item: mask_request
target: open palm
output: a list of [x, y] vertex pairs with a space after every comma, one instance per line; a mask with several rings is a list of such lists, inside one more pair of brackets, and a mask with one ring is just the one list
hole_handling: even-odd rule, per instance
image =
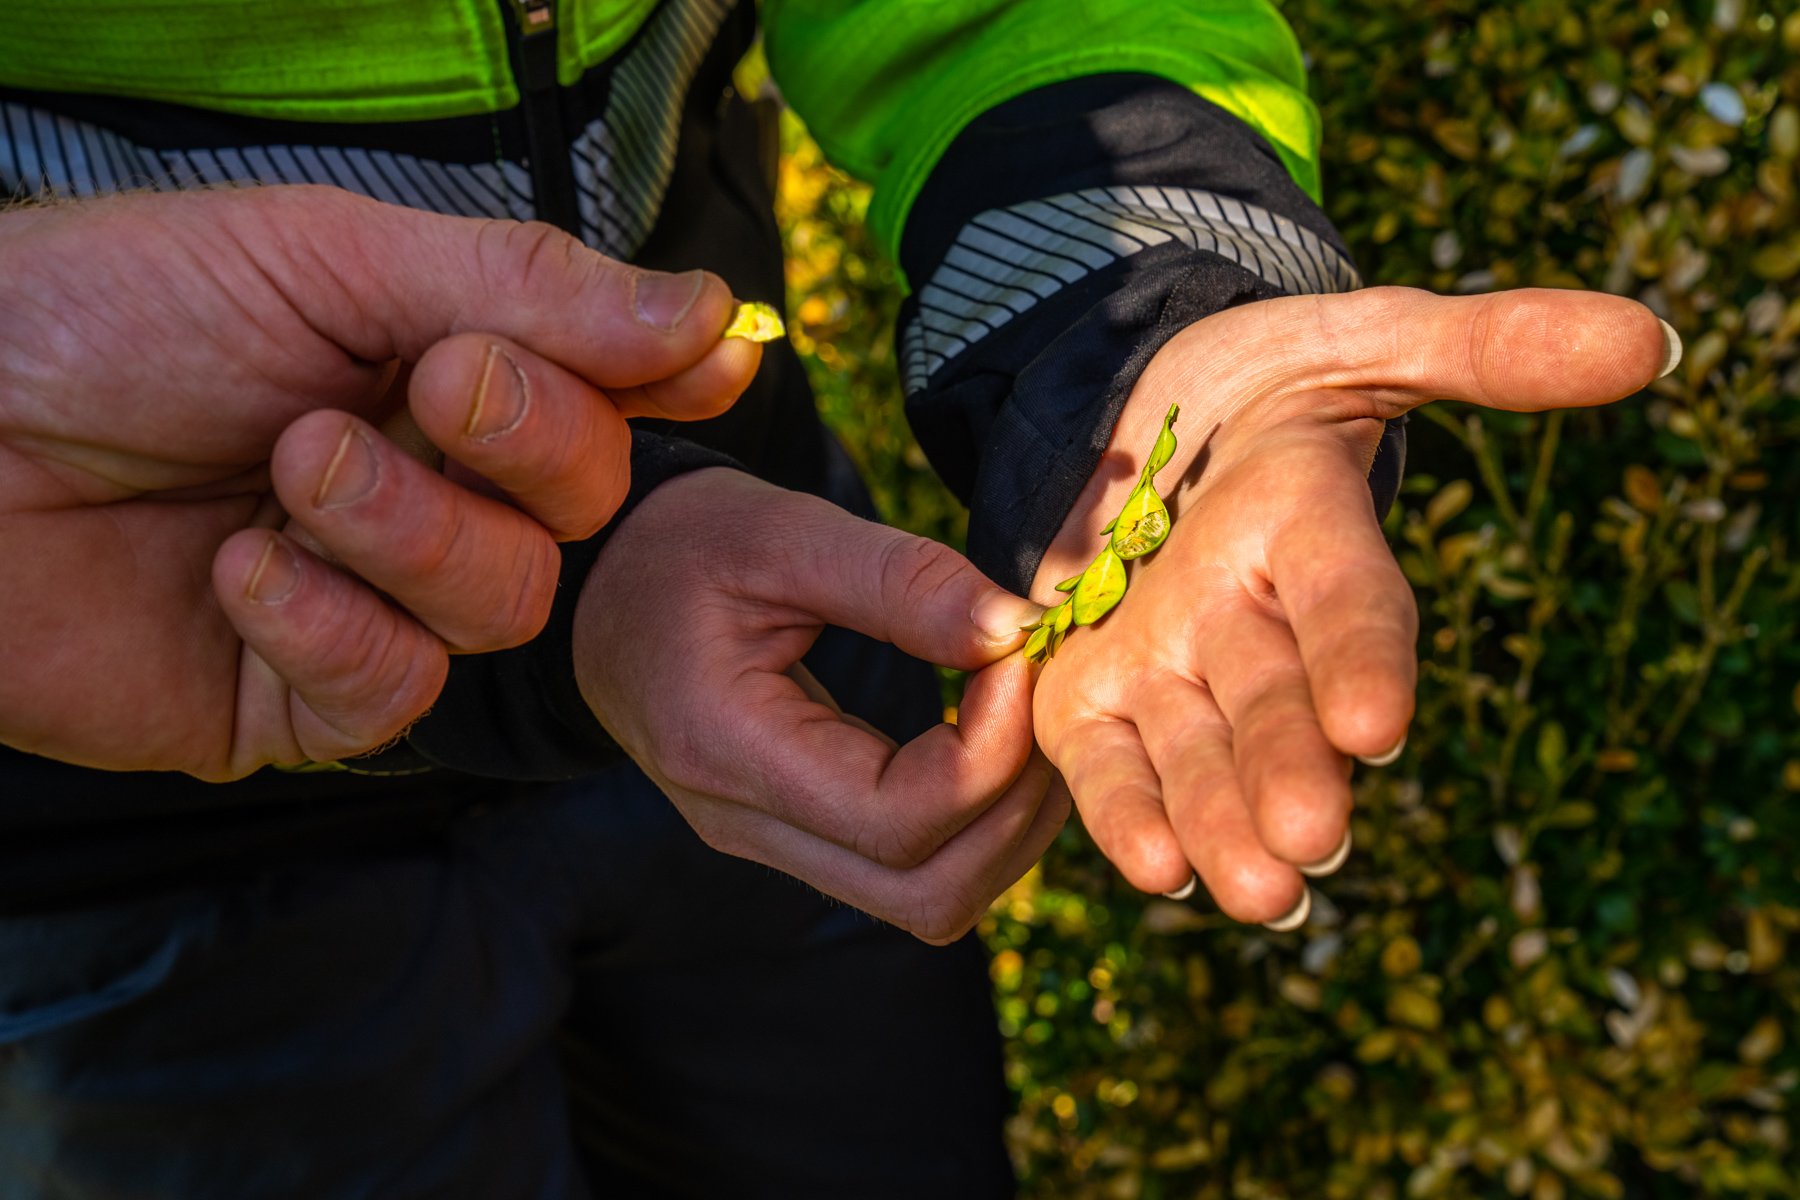
[[1134, 389], [1105, 458], [1040, 567], [1032, 595], [1050, 601], [1054, 582], [1080, 571], [1101, 542], [1100, 528], [1126, 498], [1169, 403], [1181, 404], [1180, 449], [1161, 479], [1181, 479], [1169, 497], [1176, 524], [1160, 551], [1139, 563], [1124, 599], [1107, 619], [1070, 637], [1044, 670], [1033, 704], [1037, 737], [1064, 777], [1095, 841], [1135, 886], [1155, 893], [1179, 890], [1197, 873], [1225, 912], [1244, 920], [1291, 923], [1304, 914], [1304, 871], [1334, 865], [1347, 838], [1350, 757], [1378, 758], [1396, 749], [1412, 716], [1417, 615], [1410, 591], [1382, 537], [1365, 480], [1385, 420], [1439, 397], [1525, 412], [1607, 403], [1629, 395], [1667, 369], [1679, 343], [1640, 305], [1610, 296], [1534, 290], [1455, 300], [1395, 288], [1346, 295], [1280, 299], [1226, 311], [1192, 325], [1160, 351]]

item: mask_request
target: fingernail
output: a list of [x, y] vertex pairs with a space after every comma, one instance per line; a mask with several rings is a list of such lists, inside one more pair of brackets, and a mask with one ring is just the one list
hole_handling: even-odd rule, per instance
[[634, 286], [634, 303], [638, 319], [643, 323], [664, 332], [674, 332], [690, 310], [700, 293], [705, 277], [701, 270], [693, 270], [677, 275], [671, 275], [655, 272], [645, 272], [636, 276]]
[[1301, 874], [1311, 878], [1319, 878], [1329, 876], [1340, 870], [1349, 857], [1352, 847], [1352, 832], [1347, 828], [1339, 847], [1327, 858], [1316, 863], [1298, 867]]
[[374, 448], [355, 426], [350, 426], [346, 430], [326, 468], [315, 495], [314, 506], [321, 509], [341, 508], [356, 503], [368, 495], [378, 483], [379, 470]]
[[1180, 888], [1164, 894], [1166, 898], [1177, 901], [1186, 900], [1194, 894], [1197, 888], [1197, 876], [1190, 876], [1189, 880]]
[[255, 603], [272, 606], [285, 602], [296, 590], [300, 580], [300, 566], [298, 560], [279, 535], [271, 535], [247, 580], [244, 591], [246, 598]]
[[1265, 928], [1274, 932], [1290, 932], [1299, 928], [1304, 924], [1310, 915], [1312, 904], [1312, 894], [1310, 888], [1304, 890], [1301, 898], [1294, 908], [1287, 914], [1274, 920], [1263, 923]]
[[1003, 591], [996, 590], [986, 593], [971, 609], [971, 621], [991, 641], [1004, 643], [1013, 640], [1025, 629], [1036, 624], [1042, 617], [1046, 609], [1030, 601]]
[[465, 436], [480, 442], [493, 441], [512, 431], [522, 421], [529, 403], [529, 387], [527, 377], [517, 362], [498, 345], [489, 345], [474, 393], [465, 427]]
[[1663, 364], [1657, 375], [1659, 379], [1667, 376], [1674, 371], [1681, 361], [1683, 353], [1683, 344], [1677, 331], [1667, 321], [1659, 319], [1659, 323], [1662, 327], [1665, 342], [1664, 359]]
[[1399, 742], [1387, 752], [1374, 756], [1358, 756], [1358, 760], [1371, 767], [1384, 767], [1396, 762], [1403, 752], [1406, 745], [1406, 737], [1403, 735]]

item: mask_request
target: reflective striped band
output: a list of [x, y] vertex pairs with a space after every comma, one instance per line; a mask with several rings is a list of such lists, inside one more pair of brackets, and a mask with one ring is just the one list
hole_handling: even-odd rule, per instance
[[77, 199], [127, 190], [177, 191], [222, 184], [326, 184], [392, 203], [456, 215], [526, 219], [533, 215], [530, 176], [521, 165], [503, 161], [491, 164], [444, 163], [388, 151], [290, 145], [238, 148], [159, 150], [142, 147], [103, 128], [16, 103], [0, 104], [0, 190]]
[[918, 295], [919, 311], [901, 338], [906, 392], [920, 392], [939, 368], [976, 342], [1040, 302], [1096, 270], [1150, 248], [1172, 242], [1222, 256], [1290, 294], [1340, 292], [1360, 287], [1360, 277], [1342, 255], [1306, 228], [1260, 207], [1202, 190], [1146, 186], [1119, 186], [1091, 189], [983, 212], [963, 227], [938, 269]]
[[[327, 184], [393, 204], [454, 215], [523, 220], [536, 217], [531, 175], [522, 164], [503, 160], [469, 165], [380, 150], [298, 145], [158, 150], [138, 145], [102, 127], [17, 103], [0, 104], [0, 193], [81, 198], [127, 190], [174, 191], [219, 184]], [[733, 0], [680, 0], [660, 7], [616, 67], [605, 113], [577, 136], [571, 149], [584, 241], [612, 257], [629, 258], [649, 235], [672, 176], [685, 95]]]
[[615, 257], [627, 258], [645, 242], [662, 205], [674, 168], [683, 105], [688, 89], [716, 34], [736, 0], [679, 0], [659, 7], [613, 75], [605, 114], [577, 135], [572, 150], [583, 239]]

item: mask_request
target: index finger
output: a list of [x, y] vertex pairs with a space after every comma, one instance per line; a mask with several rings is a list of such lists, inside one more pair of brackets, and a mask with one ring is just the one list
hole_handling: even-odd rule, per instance
[[809, 697], [792, 677], [766, 674], [733, 699], [760, 717], [753, 730], [729, 750], [750, 786], [750, 795], [732, 798], [884, 866], [903, 868], [918, 865], [981, 815], [1014, 783], [1033, 748], [1029, 666], [1017, 654], [980, 672], [971, 681], [955, 723], [942, 723], [898, 748]]
[[1047, 765], [1040, 762], [1026, 768], [998, 799], [922, 863], [907, 869], [881, 864], [762, 813], [735, 813], [738, 828], [736, 853], [800, 878], [815, 888], [933, 944], [947, 944], [967, 933], [998, 894], [1024, 874], [1048, 847], [1069, 813], [1067, 795], [1053, 779]]

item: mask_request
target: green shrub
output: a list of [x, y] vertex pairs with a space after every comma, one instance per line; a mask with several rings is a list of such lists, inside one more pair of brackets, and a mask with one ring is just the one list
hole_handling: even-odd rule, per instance
[[[1675, 376], [1610, 409], [1535, 419], [1441, 407], [1412, 422], [1411, 475], [1388, 529], [1422, 610], [1420, 709], [1404, 759], [1358, 781], [1357, 851], [1303, 932], [1279, 936], [1132, 892], [1074, 829], [984, 925], [1019, 1108], [1011, 1133], [1028, 1196], [1063, 1197], [1800, 1196], [1800, 1159], [1789, 1109], [1800, 1092], [1800, 972], [1790, 948], [1800, 928], [1800, 380], [1800, 12], [1727, 0], [1706, 4], [1290, 0], [1325, 122], [1327, 204], [1370, 282], [1465, 293], [1521, 285], [1598, 288], [1638, 297], [1681, 330], [1688, 350]], [[960, 520], [904, 433], [892, 363], [893, 280], [857, 224], [866, 195], [827, 173], [793, 130], [783, 189], [799, 330], [825, 410], [869, 471], [890, 521], [955, 540]]]

